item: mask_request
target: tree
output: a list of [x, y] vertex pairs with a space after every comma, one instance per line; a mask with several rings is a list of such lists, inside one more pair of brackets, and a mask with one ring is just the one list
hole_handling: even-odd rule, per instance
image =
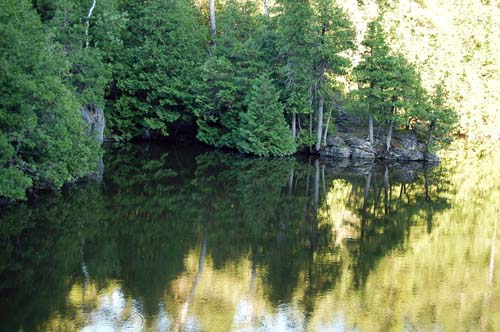
[[315, 148], [318, 152], [321, 147], [323, 128], [323, 123], [326, 88], [325, 82], [327, 73], [334, 76], [345, 75], [347, 69], [351, 63], [345, 52], [354, 48], [355, 32], [353, 26], [346, 13], [332, 0], [315, 0], [315, 22], [317, 34], [317, 40], [315, 44], [315, 52], [318, 87], [317, 136]]
[[238, 132], [238, 139], [236, 146], [240, 152], [254, 154], [261, 156], [279, 156], [288, 155], [294, 153], [296, 149], [289, 127], [283, 115], [283, 106], [279, 100], [279, 93], [270, 79], [268, 74], [263, 74], [254, 80], [246, 101], [248, 110], [241, 115], [241, 120]]
[[195, 112], [198, 126], [197, 137], [202, 142], [218, 147], [236, 148], [237, 134], [239, 126], [240, 115], [246, 111], [246, 96], [252, 87], [252, 80], [269, 67], [269, 57], [273, 48], [271, 44], [272, 36], [265, 27], [259, 28], [261, 21], [254, 2], [246, 2], [241, 4], [235, 1], [230, 1], [220, 12], [218, 18], [218, 26], [217, 47], [212, 49], [212, 52], [201, 68], [201, 80], [197, 81], [196, 92], [197, 106]]
[[85, 126], [79, 111], [81, 105], [74, 93], [63, 82], [71, 69], [59, 51], [58, 45], [44, 35], [41, 22], [29, 1], [5, 0], [0, 14], [0, 196], [17, 199], [23, 199], [28, 188], [33, 187], [60, 187], [64, 182], [71, 181], [94, 170], [100, 153], [96, 141], [85, 134]]
[[411, 115], [413, 109], [419, 107], [419, 103], [425, 102], [426, 91], [422, 86], [420, 76], [415, 67], [411, 64], [401, 55], [394, 55], [389, 57], [393, 65], [388, 73], [387, 92], [389, 98], [387, 102], [387, 110], [380, 113], [380, 120], [385, 121], [388, 127], [386, 138], [386, 152], [390, 151], [393, 132], [394, 127], [404, 124]]
[[459, 118], [455, 110], [448, 105], [448, 94], [442, 81], [436, 87], [432, 96], [425, 95], [426, 99], [426, 103], [422, 103], [421, 107], [415, 108], [413, 112], [414, 119], [417, 119], [417, 130], [421, 130], [425, 132], [427, 137], [426, 148], [427, 152], [432, 152], [435, 137], [442, 138], [452, 135], [457, 125]]
[[366, 105], [368, 116], [368, 135], [370, 143], [374, 145], [373, 128], [373, 123], [376, 110], [381, 113], [386, 109], [391, 96], [388, 93], [392, 70], [394, 63], [390, 53], [390, 49], [386, 42], [385, 34], [379, 18], [373, 21], [368, 24], [368, 29], [362, 44], [366, 48], [362, 56], [362, 60], [354, 70], [357, 81], [359, 86], [358, 93], [362, 102]]
[[162, 1], [156, 0], [141, 4], [134, 2], [122, 4], [128, 13], [128, 25], [123, 39], [124, 49], [116, 55], [115, 61], [120, 64], [115, 73], [116, 88], [111, 99], [115, 99], [110, 114], [109, 121], [116, 139], [129, 139], [140, 136], [149, 137], [155, 134], [166, 136], [170, 134], [172, 124], [192, 123], [192, 109], [194, 101], [193, 82], [199, 80], [197, 69], [204, 59], [207, 36], [203, 28], [198, 22], [198, 13], [189, 0]]
[[102, 8], [110, 7], [106, 2], [97, 4], [94, 0], [84, 2], [76, 0], [56, 0], [52, 1], [37, 1], [35, 7], [44, 25], [44, 29], [48, 32], [49, 46], [70, 64], [70, 69], [65, 78], [69, 88], [75, 91], [82, 106], [95, 106], [103, 108], [105, 103], [104, 99], [106, 88], [111, 78], [110, 68], [104, 64], [104, 53], [97, 48], [91, 32], [91, 21]]
[[279, 9], [277, 39], [276, 47], [278, 55], [279, 81], [286, 112], [291, 116], [291, 129], [293, 139], [297, 141], [300, 116], [307, 115], [311, 113], [313, 81], [311, 73], [314, 62], [312, 51], [313, 34], [312, 23], [313, 12], [309, 1], [278, 0]]

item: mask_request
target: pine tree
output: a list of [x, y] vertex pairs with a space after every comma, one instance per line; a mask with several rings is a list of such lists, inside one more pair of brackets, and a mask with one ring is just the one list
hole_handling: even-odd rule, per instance
[[252, 80], [269, 67], [270, 57], [273, 53], [272, 46], [272, 34], [264, 27], [259, 28], [259, 24], [263, 22], [262, 15], [258, 13], [254, 3], [249, 1], [241, 3], [231, 0], [218, 14], [216, 46], [211, 50], [211, 54], [201, 68], [201, 81], [197, 83], [196, 94], [198, 108], [195, 111], [198, 127], [197, 138], [203, 142], [218, 147], [236, 148], [237, 137], [240, 115], [246, 111], [246, 97], [252, 85]]
[[240, 152], [254, 154], [261, 156], [282, 156], [294, 153], [296, 149], [291, 133], [283, 114], [283, 106], [279, 100], [279, 93], [267, 74], [263, 74], [254, 80], [246, 101], [248, 109], [245, 113], [241, 114], [241, 118], [236, 146]]
[[318, 91], [317, 130], [317, 138], [315, 147], [316, 151], [320, 150], [322, 139], [325, 96], [327, 93], [327, 74], [336, 77], [340, 75], [345, 75], [347, 70], [351, 63], [349, 58], [345, 54], [346, 51], [354, 49], [355, 32], [353, 26], [346, 13], [332, 0], [315, 0], [314, 3], [315, 10], [314, 21], [316, 28], [316, 42], [314, 46], [316, 77], [318, 84]]
[[413, 115], [418, 122], [417, 130], [423, 130], [427, 137], [426, 148], [428, 152], [432, 151], [435, 139], [436, 138], [443, 138], [450, 137], [455, 131], [459, 118], [457, 112], [448, 105], [448, 94], [442, 81], [436, 87], [433, 95], [429, 97], [428, 94], [425, 94], [426, 101], [421, 103], [421, 107], [414, 108]]
[[276, 44], [279, 62], [278, 61], [279, 75], [279, 85], [285, 105], [285, 109], [291, 120], [291, 125], [292, 135], [295, 140], [305, 134], [298, 132], [299, 117], [309, 115], [311, 111], [312, 97], [312, 88], [314, 84], [312, 74], [314, 62], [313, 53], [314, 34], [313, 25], [313, 11], [309, 1], [281, 0], [277, 2], [279, 15], [277, 19], [278, 23], [277, 38]]
[[390, 108], [389, 103], [391, 96], [389, 92], [392, 71], [394, 64], [394, 59], [390, 54], [390, 49], [386, 42], [386, 37], [379, 18], [368, 24], [368, 29], [362, 44], [366, 48], [362, 56], [362, 60], [355, 69], [355, 73], [359, 87], [358, 93], [362, 102], [367, 107], [368, 121], [368, 135], [370, 143], [374, 145], [373, 130], [374, 117], [379, 117]]

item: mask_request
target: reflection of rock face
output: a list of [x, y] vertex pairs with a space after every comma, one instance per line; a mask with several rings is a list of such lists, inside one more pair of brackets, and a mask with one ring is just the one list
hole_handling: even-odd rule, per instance
[[87, 133], [89, 135], [95, 136], [99, 143], [103, 143], [104, 136], [105, 120], [104, 112], [98, 107], [94, 105], [86, 105], [81, 108], [82, 119], [83, 118], [85, 122], [88, 126]]
[[341, 162], [329, 162], [324, 159], [327, 173], [333, 175], [351, 176], [360, 177], [369, 174], [375, 174], [381, 177], [384, 172], [384, 169], [386, 165], [390, 171], [391, 176], [391, 180], [403, 183], [409, 183], [414, 181], [425, 168], [433, 166], [431, 165], [415, 162], [391, 162], [387, 164], [365, 160], [366, 161], [358, 160], [345, 160]]

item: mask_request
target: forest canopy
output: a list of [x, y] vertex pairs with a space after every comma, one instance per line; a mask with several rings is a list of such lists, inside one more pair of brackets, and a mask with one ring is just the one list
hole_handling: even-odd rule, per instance
[[500, 86], [500, 9], [497, 1], [435, 0], [224, 0], [31, 0], [3, 0], [0, 5], [0, 197], [20, 199], [32, 187], [57, 187], [94, 170], [100, 153], [97, 143], [87, 133], [79, 110], [89, 106], [103, 109], [106, 117], [106, 137], [116, 141], [171, 136], [188, 132], [207, 144], [262, 156], [284, 156], [300, 150], [320, 151], [334, 128], [339, 105], [366, 123], [368, 139], [373, 142], [373, 126], [382, 127], [387, 134], [387, 151], [391, 148], [390, 139], [393, 130], [411, 130], [425, 139], [429, 149], [455, 134], [473, 140], [498, 139], [500, 122], [498, 90]]

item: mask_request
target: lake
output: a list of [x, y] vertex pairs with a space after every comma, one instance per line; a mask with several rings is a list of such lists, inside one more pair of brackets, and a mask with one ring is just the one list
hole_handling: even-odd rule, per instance
[[321, 160], [307, 156], [278, 159], [259, 159], [213, 150], [200, 146], [166, 148], [159, 144], [108, 146], [104, 157], [104, 174], [66, 187], [59, 193], [41, 193], [37, 199], [0, 212], [0, 331], [83, 331], [88, 332], [131, 331], [500, 331], [500, 241], [500, 155], [456, 148], [451, 150], [440, 165], [370, 163]]

